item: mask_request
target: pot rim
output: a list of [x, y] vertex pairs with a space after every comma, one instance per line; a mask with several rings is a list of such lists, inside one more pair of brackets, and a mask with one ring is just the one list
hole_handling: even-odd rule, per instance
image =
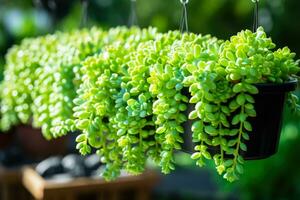
[[259, 90], [259, 92], [288, 92], [296, 90], [298, 84], [298, 80], [295, 78], [293, 78], [283, 83], [257, 83], [252, 85], [255, 85]]

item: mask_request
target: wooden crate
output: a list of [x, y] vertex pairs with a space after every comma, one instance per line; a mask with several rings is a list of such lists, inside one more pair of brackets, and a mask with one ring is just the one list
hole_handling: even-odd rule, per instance
[[22, 167], [12, 168], [14, 169], [4, 167], [0, 165], [0, 199], [3, 200], [27, 200], [31, 199], [31, 196], [28, 192], [23, 186], [22, 181]]
[[[159, 177], [156, 172], [151, 171], [147, 170], [144, 174], [136, 176], [123, 176], [117, 179], [116, 181], [108, 182], [100, 178], [95, 179], [91, 178], [77, 178], [73, 180], [65, 182], [58, 182], [46, 180], [42, 177], [32, 168], [28, 167], [23, 169], [23, 184], [36, 200], [71, 200], [86, 199], [93, 200], [91, 199], [104, 200], [121, 200], [126, 199], [135, 200], [149, 200], [152, 188], [157, 182]], [[129, 194], [131, 197], [126, 198]]]

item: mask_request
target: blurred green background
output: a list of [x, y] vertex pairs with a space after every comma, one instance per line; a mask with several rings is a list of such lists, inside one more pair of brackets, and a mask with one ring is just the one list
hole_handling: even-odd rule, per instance
[[[178, 155], [178, 169], [195, 170], [200, 177], [194, 181], [194, 185], [201, 182], [198, 187], [199, 191], [205, 190], [205, 199], [299, 199], [300, 195], [300, 127], [299, 118], [286, 113], [284, 121], [280, 147], [277, 155], [265, 160], [257, 161], [249, 161], [246, 165], [245, 173], [240, 181], [233, 184], [226, 183], [209, 170], [202, 171], [194, 167], [192, 161], [185, 155]], [[22, 38], [35, 36], [61, 30], [75, 29], [79, 27], [82, 16], [81, 0], [0, 0], [0, 65], [3, 69], [5, 55], [9, 47], [20, 42]], [[189, 31], [197, 33], [210, 34], [222, 39], [227, 39], [232, 35], [243, 29], [252, 29], [253, 17], [253, 3], [249, 0], [190, 0], [188, 6], [188, 15]], [[260, 0], [259, 7], [259, 22], [279, 47], [288, 46], [300, 56], [300, 27], [299, 23], [300, 15], [300, 0]], [[174, 30], [179, 27], [182, 8], [179, 0], [137, 0], [137, 7], [138, 25], [142, 27], [155, 26], [161, 31]], [[128, 20], [130, 13], [130, 0], [90, 0], [87, 12], [88, 18], [87, 26], [99, 25], [105, 27], [110, 27], [120, 25], [128, 25]], [[172, 188], [182, 193], [182, 199], [200, 199], [190, 190], [182, 189]], [[213, 188], [208, 188], [205, 180], [210, 180], [209, 184], [213, 184]], [[185, 188], [191, 188], [190, 184]], [[210, 176], [206, 177], [207, 172]], [[1, 80], [3, 76], [1, 72]]]

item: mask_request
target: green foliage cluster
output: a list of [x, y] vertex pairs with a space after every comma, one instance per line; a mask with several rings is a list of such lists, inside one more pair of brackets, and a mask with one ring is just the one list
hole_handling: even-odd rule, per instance
[[[156, 125], [157, 139], [160, 145], [161, 143], [160, 164], [164, 173], [168, 173], [172, 170], [174, 170], [173, 157], [174, 150], [178, 150], [181, 149], [181, 143], [183, 142], [182, 135], [185, 131], [182, 125], [188, 119], [184, 112], [187, 108], [187, 105], [189, 101], [183, 82], [188, 73], [185, 65], [186, 59], [191, 60], [194, 55], [190, 52], [185, 52], [192, 50], [196, 47], [206, 49], [208, 44], [216, 42], [217, 40], [208, 36], [197, 35], [190, 33], [192, 34], [184, 34], [180, 40], [174, 41], [172, 45], [163, 47], [162, 45], [155, 47], [156, 51], [159, 49], [159, 56], [157, 56], [154, 64], [149, 65], [150, 71], [150, 77], [147, 79], [150, 84], [149, 91], [154, 98], [153, 103], [153, 109], [154, 121]], [[161, 52], [166, 52], [162, 57]]]
[[4, 74], [4, 80], [2, 84], [1, 103], [1, 111], [2, 115], [1, 122], [1, 128], [4, 130], [8, 130], [11, 126], [20, 123], [18, 122], [25, 123], [29, 121], [32, 114], [31, 109], [32, 102], [31, 93], [34, 87], [34, 82], [36, 78], [34, 71], [40, 67], [39, 62], [47, 59], [47, 56], [44, 56], [43, 52], [49, 52], [47, 51], [55, 52], [55, 46], [57, 43], [57, 37], [50, 35], [48, 35], [42, 38], [31, 39], [27, 39], [23, 40], [21, 44], [10, 49], [10, 50], [6, 57], [6, 62]]
[[[96, 148], [107, 164], [107, 170], [104, 174], [107, 179], [115, 178], [110, 170], [114, 168], [113, 174], [119, 174], [123, 168], [132, 173], [140, 173], [144, 168], [146, 157], [150, 157], [162, 168], [162, 172], [167, 173], [174, 169], [174, 152], [181, 149], [182, 135], [186, 131], [182, 125], [187, 119], [185, 113], [186, 107], [195, 104], [195, 109], [188, 115], [189, 119], [194, 121], [192, 128], [193, 136], [193, 141], [197, 144], [192, 158], [197, 160], [197, 165], [201, 166], [205, 165], [205, 159], [213, 159], [219, 174], [223, 174], [225, 179], [232, 181], [237, 180], [243, 172], [244, 159], [241, 152], [248, 150], [245, 141], [251, 138], [252, 126], [248, 118], [256, 116], [253, 96], [259, 92], [254, 84], [271, 82], [278, 83], [288, 81], [299, 72], [298, 61], [294, 61], [295, 54], [290, 52], [288, 48], [279, 49], [273, 52], [275, 46], [260, 27], [255, 34], [247, 30], [239, 33], [228, 41], [223, 42], [208, 35], [182, 34], [175, 32], [160, 34], [152, 40], [139, 44], [136, 49], [131, 49], [126, 57], [107, 57], [112, 53], [105, 52], [99, 57], [106, 57], [105, 61], [113, 63], [105, 68], [115, 67], [116, 60], [120, 59], [124, 61], [119, 63], [119, 67], [126, 67], [115, 74], [96, 69], [103, 61], [93, 59], [85, 63], [83, 69], [88, 67], [91, 71], [95, 70], [102, 75], [97, 75], [92, 82], [87, 82], [85, 87], [90, 89], [81, 88], [80, 93], [85, 98], [77, 99], [79, 104], [76, 123], [78, 128], [84, 132], [77, 138], [79, 150], [83, 153], [91, 152], [91, 147]], [[98, 112], [102, 119], [98, 121], [97, 114], [92, 115], [88, 112], [94, 109], [96, 113], [99, 102], [103, 102]], [[220, 148], [220, 153], [211, 154], [210, 147], [216, 147]], [[106, 76], [101, 81], [106, 80], [105, 88], [99, 85], [99, 77]], [[97, 93], [102, 93], [97, 97], [102, 101], [96, 100]], [[124, 52], [121, 46], [118, 52]], [[94, 128], [97, 124], [103, 128]], [[94, 76], [96, 72], [91, 73], [85, 72]], [[94, 145], [94, 139], [99, 142]]]
[[106, 46], [101, 54], [89, 58], [84, 61], [82, 69], [83, 77], [83, 82], [78, 91], [78, 97], [74, 101], [76, 105], [74, 112], [75, 121], [74, 128], [82, 131], [82, 134], [77, 137], [77, 147], [82, 154], [91, 153], [91, 147], [98, 149], [98, 154], [102, 157], [102, 161], [108, 164], [104, 173], [104, 176], [109, 179], [116, 178], [120, 173], [120, 169], [124, 166], [128, 171], [139, 173], [143, 171], [146, 159], [144, 152], [148, 145], [147, 143], [143, 143], [143, 138], [148, 136], [147, 130], [142, 130], [147, 121], [141, 119], [144, 115], [137, 113], [139, 111], [132, 111], [126, 107], [136, 108], [144, 113], [151, 109], [151, 104], [147, 104], [145, 96], [140, 95], [139, 99], [144, 100], [144, 106], [139, 105], [130, 95], [133, 91], [130, 81], [131, 76], [128, 70], [128, 64], [132, 57], [136, 57], [135, 53], [138, 45], [146, 41], [153, 40], [156, 35], [156, 30], [151, 28], [142, 30], [134, 28], [130, 30], [121, 32], [116, 43]]
[[76, 87], [79, 83], [76, 82], [76, 73], [80, 65], [81, 60], [92, 54], [99, 52], [103, 44], [105, 34], [101, 29], [94, 28], [90, 30], [83, 30], [66, 33], [58, 32], [56, 34], [27, 39], [23, 40], [20, 45], [13, 47], [6, 56], [6, 63], [4, 75], [3, 90], [1, 102], [1, 111], [2, 113], [1, 126], [3, 130], [8, 130], [10, 127], [19, 123], [32, 123], [36, 127], [42, 127], [44, 136], [49, 139], [67, 133], [64, 129], [49, 131], [55, 127], [59, 126], [72, 116], [72, 111], [73, 105], [72, 101], [76, 94]]
[[74, 106], [73, 101], [76, 95], [76, 90], [79, 86], [81, 74], [77, 73], [81, 66], [80, 62], [88, 56], [99, 52], [104, 43], [103, 38], [105, 37], [106, 33], [98, 29], [94, 29], [90, 30], [86, 30], [76, 31], [65, 34], [59, 34], [59, 41], [56, 47], [56, 52], [48, 52], [48, 62], [40, 62], [41, 68], [39, 68], [35, 71], [35, 75], [37, 78], [34, 83], [34, 88], [31, 94], [33, 101], [32, 109], [33, 115], [33, 125], [36, 127], [42, 127], [42, 131], [46, 138], [58, 137], [67, 133], [65, 126], [66, 122], [73, 114], [72, 110]]
[[[255, 85], [258, 83], [271, 83], [269, 82], [281, 83], [287, 81], [299, 72], [298, 61], [294, 61], [295, 54], [290, 52], [288, 48], [279, 49], [274, 52], [275, 44], [267, 37], [264, 31], [261, 27], [254, 33], [248, 30], [242, 31], [221, 45], [218, 53], [207, 62], [202, 59], [197, 63], [188, 66], [187, 68], [191, 75], [184, 80], [191, 85], [189, 87], [192, 97], [189, 103], [196, 103], [195, 110], [189, 114], [189, 119], [198, 120], [194, 123], [192, 128], [194, 141], [199, 143], [195, 148], [196, 152], [191, 157], [197, 160], [197, 164], [201, 166], [204, 164], [203, 160], [213, 158], [219, 174], [224, 174], [224, 178], [230, 181], [237, 180], [243, 172], [243, 166], [244, 160], [242, 154], [243, 151], [248, 151], [244, 141], [251, 139], [252, 126], [248, 119], [256, 116], [256, 112], [254, 108], [254, 100], [253, 96], [259, 92]], [[211, 156], [208, 150], [208, 146], [218, 146], [221, 152]]]
[[[22, 41], [21, 45], [12, 48], [7, 57], [2, 98], [2, 128], [7, 129], [14, 124], [32, 122], [34, 126], [41, 127], [46, 138], [57, 137], [79, 129], [81, 133], [76, 139], [77, 147], [81, 154], [89, 154], [95, 149], [105, 165], [104, 177], [109, 180], [117, 178], [123, 169], [136, 175], [144, 171], [146, 160], [150, 158], [161, 167], [163, 173], [168, 173], [174, 169], [174, 152], [181, 149], [182, 137], [187, 130], [182, 124], [188, 120], [192, 120], [193, 142], [197, 143], [192, 157], [200, 167], [206, 164], [206, 160], [213, 160], [219, 174], [229, 181], [236, 181], [243, 172], [244, 159], [241, 152], [248, 150], [245, 141], [251, 139], [252, 124], [248, 120], [256, 115], [253, 96], [259, 92], [255, 85], [261, 83], [283, 83], [296, 76], [299, 71], [298, 62], [294, 60], [295, 55], [287, 47], [274, 51], [275, 45], [261, 27], [254, 33], [248, 30], [242, 31], [227, 41], [223, 41], [209, 35], [201, 35], [171, 31], [167, 33], [159, 33], [153, 28], [146, 29], [118, 27], [107, 31], [95, 29], [56, 34]], [[299, 108], [296, 97], [290, 94], [289, 101], [295, 109]], [[187, 106], [193, 106], [192, 112], [186, 114]], [[218, 153], [212, 153], [211, 148], [219, 149]]]

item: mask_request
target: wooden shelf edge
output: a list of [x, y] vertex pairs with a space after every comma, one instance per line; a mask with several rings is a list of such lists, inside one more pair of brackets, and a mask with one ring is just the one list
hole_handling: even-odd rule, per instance
[[22, 182], [25, 188], [37, 199], [43, 199], [44, 195], [44, 188], [46, 184], [43, 178], [37, 174], [35, 170], [33, 168], [29, 167], [24, 167], [22, 171], [23, 176], [22, 177]]
[[23, 177], [22, 181], [25, 188], [33, 195], [35, 199], [42, 199], [46, 196], [51, 195], [57, 193], [73, 193], [76, 191], [77, 193], [84, 192], [104, 190], [121, 190], [130, 188], [134, 187], [139, 188], [143, 190], [149, 190], [155, 184], [159, 181], [159, 176], [156, 172], [152, 170], [148, 170], [140, 175], [134, 176], [130, 175], [121, 177], [114, 181], [108, 182], [101, 178], [97, 179], [85, 178], [75, 178], [74, 181], [58, 183], [60, 182], [47, 181], [42, 177], [31, 167], [24, 167], [23, 172]]

